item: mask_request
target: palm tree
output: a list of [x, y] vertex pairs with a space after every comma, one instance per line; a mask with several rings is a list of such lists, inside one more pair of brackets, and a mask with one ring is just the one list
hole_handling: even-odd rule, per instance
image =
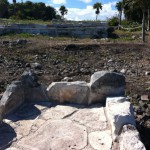
[[150, 31], [150, 6], [149, 4], [147, 12], [148, 14], [148, 21], [147, 26], [147, 30]]
[[98, 2], [93, 5], [93, 9], [97, 9], [95, 10], [96, 18], [96, 22], [99, 14], [100, 14], [100, 10], [102, 10], [102, 4], [99, 2]]
[[61, 6], [60, 6], [59, 10], [63, 19], [64, 19], [64, 15], [66, 15], [68, 11], [64, 5], [63, 5]]
[[123, 6], [123, 2], [121, 1], [117, 3], [116, 2], [116, 7], [119, 13], [119, 25], [121, 25], [122, 16]]
[[9, 3], [7, 0], [0, 0], [0, 18], [2, 18], [7, 17], [8, 13], [8, 9]]
[[14, 13], [16, 13], [16, 0], [13, 0], [14, 9]]
[[132, 9], [134, 9], [134, 7], [137, 7], [141, 9], [143, 14], [142, 23], [142, 41], [145, 42], [145, 15], [147, 8], [149, 5], [149, 0], [124, 0], [127, 5]]

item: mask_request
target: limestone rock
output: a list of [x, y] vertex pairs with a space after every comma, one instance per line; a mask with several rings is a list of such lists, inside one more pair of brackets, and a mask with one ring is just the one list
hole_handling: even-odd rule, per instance
[[74, 121], [79, 122], [81, 124], [82, 124], [88, 128], [86, 129], [93, 130], [103, 130], [107, 128], [107, 122], [104, 111], [103, 107], [97, 107], [99, 108], [94, 108], [90, 109], [88, 108], [80, 109], [69, 118], [70, 119]]
[[136, 126], [130, 125], [124, 125], [123, 128], [120, 139], [119, 143], [120, 147], [120, 150], [146, 150], [145, 146], [143, 144], [140, 139], [139, 134], [135, 127]]
[[36, 101], [42, 101], [40, 102], [45, 101], [49, 101], [49, 100], [46, 89], [43, 85], [39, 85], [39, 86], [32, 88], [27, 88], [27, 86], [24, 90], [25, 96], [25, 101], [35, 102]]
[[91, 76], [90, 84], [91, 88], [91, 92], [89, 102], [90, 103], [97, 101], [101, 101], [101, 102], [106, 100], [106, 97], [117, 96], [122, 96], [124, 95], [125, 87], [125, 77], [121, 74], [113, 72], [104, 71], [100, 71], [95, 73]]
[[25, 101], [48, 101], [48, 97], [46, 89], [44, 86], [38, 83], [38, 79], [35, 73], [34, 73], [30, 71], [27, 72], [26, 70], [21, 77], [21, 81], [23, 85], [24, 89], [25, 97]]
[[117, 137], [118, 137], [122, 130], [122, 127], [126, 124], [130, 124], [134, 126], [135, 126], [134, 113], [133, 108], [131, 104], [128, 100], [127, 98], [123, 97], [115, 97], [113, 98], [107, 98], [106, 103], [106, 111], [108, 119], [110, 123], [112, 132], [113, 140], [117, 141]]
[[99, 131], [93, 132], [89, 134], [89, 142], [92, 147], [96, 150], [111, 150], [112, 143], [111, 132], [108, 130], [104, 130], [106, 131]]
[[52, 100], [57, 101], [61, 103], [66, 102], [81, 104], [87, 104], [88, 102], [88, 96], [90, 91], [89, 88], [88, 84], [85, 82], [78, 81], [74, 82], [53, 82], [47, 89], [49, 98]]
[[7, 114], [11, 112], [19, 106], [24, 102], [24, 91], [23, 87], [22, 82], [18, 81], [15, 81], [13, 82], [9, 85], [8, 86], [5, 92], [4, 93], [2, 98], [0, 102], [0, 121], [2, 121], [3, 117]]
[[18, 143], [16, 144], [24, 148], [25, 149], [32, 150], [32, 149], [45, 150], [50, 150], [48, 149], [56, 150], [60, 150], [79, 149], [83, 149], [87, 144], [87, 132], [85, 127], [72, 122], [72, 121], [65, 119], [62, 120], [51, 120], [47, 122], [42, 126], [34, 133], [30, 136], [24, 138]]
[[31, 87], [31, 88], [39, 86], [38, 79], [35, 73], [34, 73], [30, 71], [26, 71], [22, 74], [21, 79], [21, 80], [24, 86]]
[[31, 67], [34, 69], [42, 70], [40, 69], [42, 69], [42, 65], [40, 63], [34, 62], [36, 63], [31, 63]]

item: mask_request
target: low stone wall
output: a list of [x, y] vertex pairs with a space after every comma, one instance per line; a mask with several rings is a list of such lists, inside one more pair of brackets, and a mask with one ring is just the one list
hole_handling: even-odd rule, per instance
[[133, 108], [131, 104], [126, 97], [115, 97], [111, 98], [107, 98], [106, 103], [106, 108], [105, 108], [108, 121], [110, 125], [113, 142], [118, 144], [119, 150], [146, 150], [144, 144], [141, 142], [139, 134], [136, 128], [134, 117], [134, 113]]
[[69, 103], [82, 104], [90, 105], [96, 102], [101, 103], [106, 103], [105, 112], [107, 117], [107, 121], [109, 122], [111, 130], [111, 134], [114, 145], [117, 143], [117, 147], [121, 150], [145, 150], [145, 146], [143, 144], [140, 139], [139, 134], [135, 126], [135, 122], [134, 117], [133, 108], [131, 104], [128, 100], [128, 98], [124, 97], [125, 87], [125, 77], [121, 74], [113, 72], [103, 71], [98, 72], [94, 73], [91, 77], [90, 84], [83, 81], [69, 82], [55, 82], [51, 83], [47, 89], [39, 83], [35, 74], [29, 71], [24, 73], [21, 77], [20, 81], [14, 82], [8, 86], [0, 102], [0, 123], [3, 119], [8, 113], [10, 113], [25, 101], [33, 102], [34, 101], [55, 101], [60, 103], [69, 102]]
[[76, 37], [83, 38], [87, 37], [94, 38], [106, 38], [107, 36], [107, 30], [108, 28], [107, 23], [103, 24], [98, 24], [100, 25], [95, 24], [91, 23], [93, 24], [59, 24], [47, 25], [29, 24], [16, 24], [5, 26], [0, 26], [0, 35], [8, 33], [22, 33], [37, 34], [48, 35], [53, 37], [58, 36]]

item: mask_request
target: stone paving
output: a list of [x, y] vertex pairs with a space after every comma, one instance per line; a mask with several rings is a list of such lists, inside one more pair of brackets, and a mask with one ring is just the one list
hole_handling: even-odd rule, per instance
[[32, 103], [24, 104], [15, 112], [7, 117], [4, 121], [5, 122], [0, 129], [0, 150], [6, 149], [9, 150], [74, 150], [105, 150], [118, 149], [112, 144], [111, 131], [109, 125], [106, 118], [105, 109], [102, 105], [98, 104], [88, 107], [76, 105], [55, 105], [49, 102], [42, 102], [37, 104]]

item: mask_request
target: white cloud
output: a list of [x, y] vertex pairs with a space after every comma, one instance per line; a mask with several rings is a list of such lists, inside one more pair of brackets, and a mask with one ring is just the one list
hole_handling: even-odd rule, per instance
[[[67, 8], [68, 10], [68, 14], [64, 17], [68, 20], [77, 20], [75, 21], [83, 20], [95, 20], [96, 16], [95, 14], [95, 10], [94, 10], [92, 5], [87, 5], [89, 6], [85, 6], [87, 7], [83, 9], [75, 8]], [[116, 2], [113, 2], [109, 3], [103, 4], [103, 8], [104, 9], [100, 10], [100, 16], [99, 14], [98, 19], [102, 20], [106, 20], [106, 19], [111, 17], [117, 15], [117, 10], [114, 10], [113, 7], [114, 6], [116, 5]], [[57, 10], [60, 8], [56, 8]]]
[[79, 0], [85, 3], [89, 3], [93, 1], [91, 0]]
[[66, 0], [52, 0], [50, 1], [54, 4], [65, 4], [66, 2]]

